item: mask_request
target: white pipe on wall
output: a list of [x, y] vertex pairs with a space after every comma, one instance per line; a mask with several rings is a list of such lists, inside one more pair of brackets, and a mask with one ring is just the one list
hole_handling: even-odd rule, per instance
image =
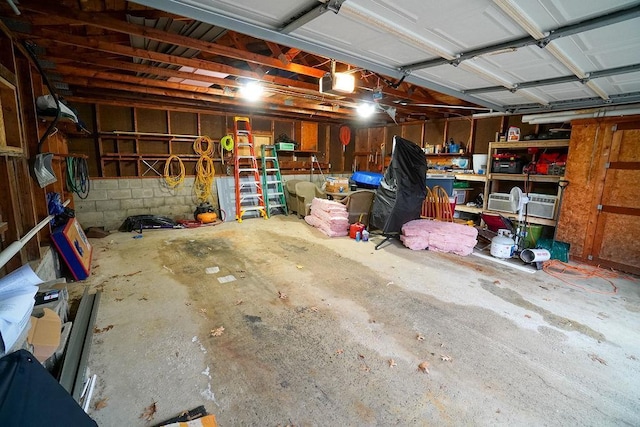
[[607, 108], [602, 108], [588, 109], [572, 111], [567, 111], [552, 113], [535, 114], [525, 115], [522, 116], [522, 121], [531, 124], [545, 124], [567, 122], [577, 119], [588, 118], [596, 118], [622, 116], [640, 114], [640, 106], [617, 106], [606, 109]]
[[[45, 226], [49, 223], [49, 221], [55, 217], [55, 215], [49, 215], [34, 227], [26, 234], [20, 239], [12, 243], [4, 250], [0, 254], [0, 269], [15, 255], [23, 248], [25, 244], [39, 232]], [[62, 205], [66, 207], [70, 202], [70, 200], [66, 200]]]

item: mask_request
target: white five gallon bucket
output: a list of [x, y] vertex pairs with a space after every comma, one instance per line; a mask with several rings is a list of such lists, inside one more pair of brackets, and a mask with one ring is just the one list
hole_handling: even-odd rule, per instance
[[474, 173], [478, 174], [482, 170], [485, 174], [487, 170], [488, 156], [487, 154], [473, 154], [472, 158], [473, 168]]

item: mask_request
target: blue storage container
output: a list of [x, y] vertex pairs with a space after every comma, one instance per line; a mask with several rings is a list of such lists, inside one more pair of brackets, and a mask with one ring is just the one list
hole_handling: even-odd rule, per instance
[[426, 184], [428, 188], [433, 189], [433, 187], [438, 186], [443, 187], [449, 196], [453, 196], [454, 181], [455, 177], [451, 175], [439, 174], [426, 174]]
[[360, 187], [369, 188], [377, 188], [379, 185], [383, 175], [379, 173], [363, 171], [357, 171], [352, 174], [351, 179], [354, 182]]

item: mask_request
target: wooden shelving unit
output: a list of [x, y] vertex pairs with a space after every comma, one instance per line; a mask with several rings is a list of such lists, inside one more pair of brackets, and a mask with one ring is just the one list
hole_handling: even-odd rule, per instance
[[458, 180], [474, 182], [486, 182], [487, 180], [487, 175], [459, 173], [455, 175], [456, 179]]
[[[532, 187], [533, 192], [539, 192], [538, 189], [542, 189], [547, 194], [560, 196], [559, 182], [564, 178], [558, 175], [524, 174], [492, 173], [489, 164], [487, 179], [484, 194], [484, 211], [500, 214], [510, 219], [518, 219], [518, 214], [511, 213], [500, 211], [488, 211], [488, 204], [489, 194], [496, 192], [500, 188], [501, 182], [519, 183], [522, 187], [528, 184]], [[557, 140], [537, 140], [523, 141], [489, 142], [489, 163], [494, 155], [506, 151], [513, 151], [517, 153], [533, 148], [544, 149], [568, 149], [569, 145], [569, 139], [561, 139]], [[529, 215], [526, 220], [533, 224], [551, 226], [555, 226], [557, 220], [537, 217]], [[556, 205], [555, 218], [559, 214]]]
[[[480, 190], [483, 195], [484, 203], [482, 207], [477, 207], [462, 205], [456, 205], [456, 211], [474, 214], [480, 214], [484, 212], [499, 214], [514, 221], [518, 218], [518, 214], [500, 211], [491, 211], [487, 208], [489, 195], [500, 187], [500, 183], [509, 181], [513, 185], [529, 183], [535, 187], [538, 183], [545, 191], [554, 190], [555, 194], [560, 195], [559, 183], [564, 177], [556, 175], [523, 174], [491, 173], [491, 165], [488, 166], [488, 174], [484, 175], [472, 174], [455, 174], [457, 180], [484, 184]], [[508, 150], [512, 150], [517, 153], [534, 147], [540, 149], [566, 149], [569, 145], [569, 139], [560, 140], [533, 140], [527, 141], [489, 142], [489, 163], [494, 154]], [[555, 219], [542, 218], [529, 215], [526, 220], [533, 224], [552, 226], [556, 223]], [[556, 218], [559, 212], [555, 211]], [[478, 191], [477, 184], [474, 188]]]
[[489, 180], [509, 181], [526, 182], [524, 181], [535, 182], [543, 182], [558, 183], [562, 178], [562, 176], [554, 175], [535, 175], [517, 174], [495, 173], [491, 173]]
[[456, 205], [455, 210], [457, 211], [469, 213], [474, 214], [481, 214], [484, 210], [481, 208], [471, 206], [461, 205]]
[[[73, 134], [70, 142], [72, 149], [87, 155], [92, 176], [107, 177], [126, 177], [159, 176], [163, 171], [165, 162], [172, 155], [177, 156], [184, 162], [187, 176], [195, 174], [195, 165], [200, 156], [193, 151], [192, 143], [200, 136], [207, 136], [214, 141], [214, 153], [213, 157], [216, 174], [228, 174], [232, 155], [220, 147], [219, 140], [232, 132], [234, 114], [180, 111], [105, 105], [97, 105], [85, 115], [91, 128], [92, 134]], [[311, 166], [311, 157], [318, 154], [319, 147], [320, 127], [317, 122], [279, 119], [256, 115], [250, 116], [257, 158], [262, 144], [272, 145], [278, 136], [283, 134], [300, 144], [300, 150], [278, 153], [281, 158], [281, 170], [288, 171], [309, 170]]]

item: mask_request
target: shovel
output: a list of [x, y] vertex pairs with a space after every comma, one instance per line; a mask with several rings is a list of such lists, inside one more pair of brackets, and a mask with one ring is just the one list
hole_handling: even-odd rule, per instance
[[53, 132], [61, 114], [60, 102], [41, 67], [33, 50], [33, 46], [29, 43], [25, 41], [24, 45], [48, 89], [56, 103], [57, 113], [54, 119], [50, 124], [38, 143], [38, 151], [32, 163], [33, 174], [40, 187], [43, 188], [57, 181], [52, 165], [53, 153], [42, 153], [42, 146], [44, 142]]
[[[52, 130], [55, 126], [58, 120], [60, 113], [59, 104], [58, 106], [58, 113], [55, 118], [47, 129], [47, 130], [38, 143], [38, 151], [33, 162], [33, 173], [40, 187], [43, 188], [57, 181], [57, 179], [53, 170], [52, 165], [53, 153], [41, 153], [42, 145], [48, 136], [50, 136]], [[59, 102], [56, 98], [57, 105]]]

